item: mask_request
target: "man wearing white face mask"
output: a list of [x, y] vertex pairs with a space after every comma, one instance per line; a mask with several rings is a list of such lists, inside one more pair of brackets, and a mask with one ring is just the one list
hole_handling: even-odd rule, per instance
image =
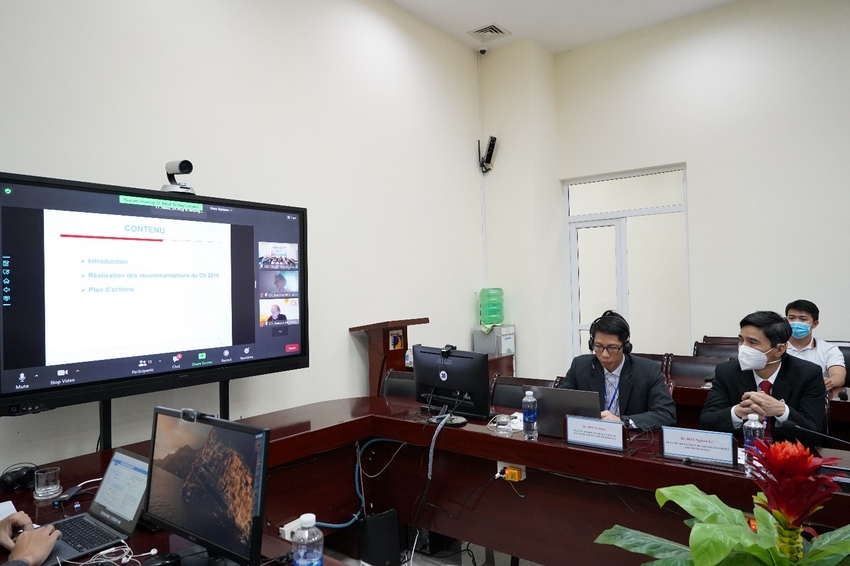
[[830, 389], [843, 387], [845, 383], [846, 372], [844, 356], [837, 346], [813, 337], [812, 333], [819, 323], [819, 309], [815, 304], [807, 300], [800, 299], [786, 305], [785, 314], [792, 328], [792, 336], [788, 343], [788, 354], [821, 365], [826, 388]]
[[795, 428], [780, 426], [787, 422], [816, 431], [823, 431], [825, 415], [825, 389], [820, 367], [813, 363], [786, 355], [786, 343], [792, 335], [790, 324], [778, 314], [770, 311], [758, 311], [745, 317], [740, 323], [738, 359], [717, 366], [712, 386], [700, 416], [699, 423], [703, 429], [740, 434], [748, 414], [757, 414], [766, 424], [766, 436], [771, 435], [774, 441], [799, 440], [810, 447], [820, 445], [820, 437]]

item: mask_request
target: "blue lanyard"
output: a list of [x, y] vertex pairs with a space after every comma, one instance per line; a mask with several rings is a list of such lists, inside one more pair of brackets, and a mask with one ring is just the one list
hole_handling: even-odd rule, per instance
[[611, 408], [612, 407], [615, 400], [617, 400], [619, 388], [620, 385], [618, 380], [618, 383], [611, 398], [609, 402], [606, 410], [610, 412]]

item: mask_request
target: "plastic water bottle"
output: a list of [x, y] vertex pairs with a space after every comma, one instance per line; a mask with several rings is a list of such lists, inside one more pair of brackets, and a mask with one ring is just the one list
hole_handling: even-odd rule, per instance
[[480, 321], [482, 325], [488, 325], [501, 324], [504, 320], [504, 291], [500, 288], [485, 288], [480, 291], [479, 297], [480, 299]]
[[533, 395], [533, 391], [526, 391], [526, 394], [522, 401], [523, 415], [523, 432], [525, 440], [537, 441], [538, 437], [537, 422], [537, 401]]
[[[748, 414], [747, 420], [743, 425], [743, 432], [745, 444], [745, 449], [750, 448], [755, 449], [754, 443], [755, 439], [764, 439], [765, 427], [763, 423], [759, 422], [759, 416], [756, 414]], [[751, 454], [745, 454], [745, 471], [748, 478], [752, 475], [753, 459]]]
[[295, 566], [322, 566], [323, 562], [323, 533], [315, 526], [316, 520], [315, 514], [307, 513], [300, 516], [300, 527], [295, 533], [292, 540], [293, 554], [293, 559]]

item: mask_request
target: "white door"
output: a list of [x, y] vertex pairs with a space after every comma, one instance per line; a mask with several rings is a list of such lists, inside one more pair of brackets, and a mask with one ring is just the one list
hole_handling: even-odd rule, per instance
[[684, 166], [668, 167], [565, 182], [569, 243], [570, 299], [570, 344], [573, 355], [588, 353], [589, 325], [607, 309], [617, 310], [630, 322], [635, 352], [689, 354], [691, 349], [687, 256], [687, 234], [684, 178]]

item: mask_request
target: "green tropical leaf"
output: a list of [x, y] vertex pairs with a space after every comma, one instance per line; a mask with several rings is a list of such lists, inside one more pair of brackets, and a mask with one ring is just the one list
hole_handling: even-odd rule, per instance
[[719, 563], [734, 550], [744, 550], [749, 547], [758, 546], [758, 540], [756, 534], [747, 526], [732, 524], [719, 524], [697, 523], [692, 529], [689, 542], [695, 566], [713, 566]]
[[831, 566], [843, 561], [850, 553], [850, 524], [820, 536], [813, 540], [810, 550], [798, 564], [809, 566]]
[[786, 557], [775, 547], [765, 549], [758, 545], [754, 545], [746, 548], [746, 552], [758, 559], [761, 563], [773, 566], [781, 565], [784, 566], [792, 566], [793, 563]]
[[774, 566], [773, 561], [765, 561], [747, 552], [733, 551], [717, 565], [720, 566]]
[[693, 560], [689, 558], [666, 558], [664, 559], [658, 560], [646, 563], [642, 566], [694, 566]]
[[601, 533], [594, 542], [601, 544], [614, 545], [629, 551], [647, 555], [654, 558], [690, 558], [691, 553], [688, 547], [665, 539], [621, 526], [615, 526]]
[[775, 520], [769, 511], [759, 506], [754, 506], [754, 515], [756, 519], [758, 533], [758, 543], [761, 548], [767, 549], [776, 547], [776, 541]]
[[656, 499], [661, 507], [668, 501], [673, 501], [694, 517], [706, 523], [729, 524], [746, 526], [747, 524], [743, 514], [740, 510], [734, 509], [726, 505], [716, 496], [706, 494], [692, 484], [666, 487], [656, 489]]
[[693, 517], [688, 519], [684, 520], [684, 523], [690, 528], [692, 528], [694, 524], [700, 522], [699, 519]]

